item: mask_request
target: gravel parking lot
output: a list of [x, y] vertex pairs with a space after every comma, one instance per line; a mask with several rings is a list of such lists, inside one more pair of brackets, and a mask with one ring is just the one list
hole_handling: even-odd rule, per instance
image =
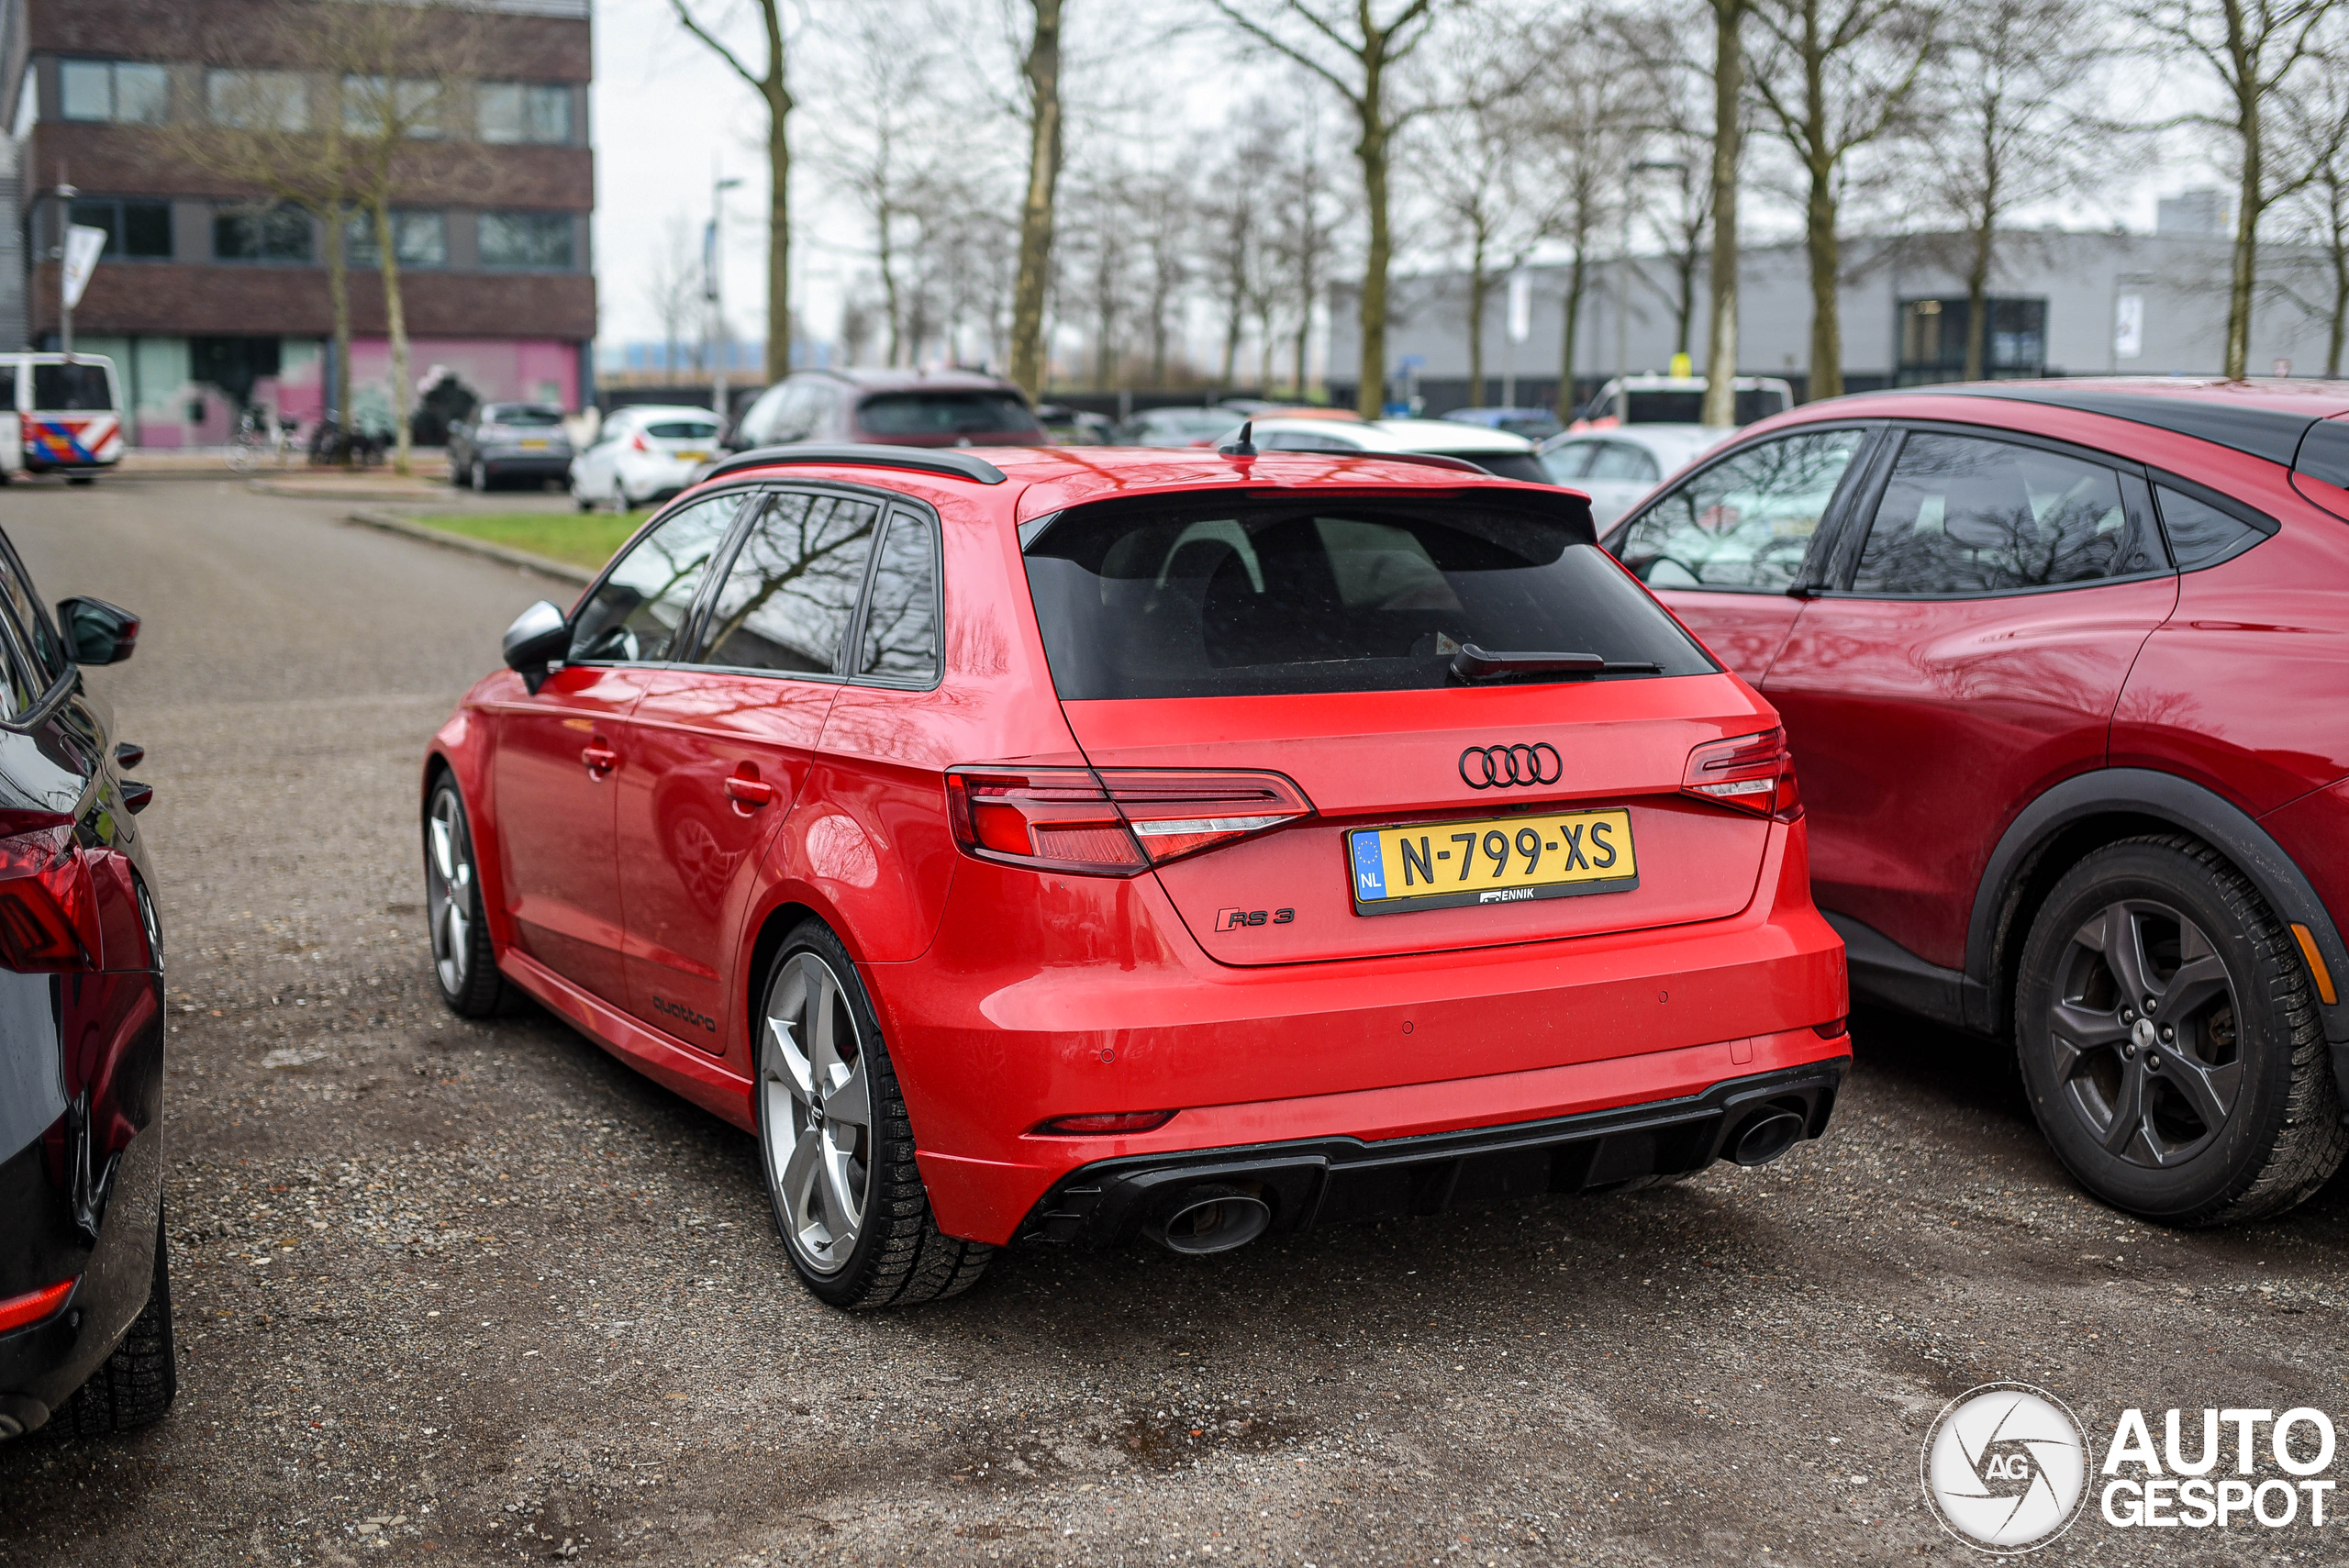
[[[0, 1447], [0, 1561], [10, 1564], [573, 1559], [594, 1562], [1872, 1562], [1970, 1559], [1920, 1500], [1918, 1447], [1940, 1406], [1976, 1383], [2022, 1379], [2063, 1396], [2100, 1445], [2121, 1407], [2343, 1407], [2344, 1184], [2279, 1222], [2220, 1235], [2167, 1233], [2084, 1201], [2047, 1154], [2003, 1065], [1986, 1048], [1891, 1017], [1855, 1021], [1856, 1071], [1827, 1138], [1760, 1172], [1724, 1166], [1680, 1187], [1279, 1238], [1219, 1259], [1014, 1249], [970, 1297], [897, 1315], [840, 1316], [793, 1281], [760, 1192], [750, 1139], [648, 1084], [542, 1014], [479, 1027], [446, 1016], [427, 975], [413, 790], [420, 746], [523, 604], [569, 591], [513, 569], [335, 521], [333, 505], [252, 495], [225, 481], [111, 479], [90, 490], [14, 486], [0, 515], [49, 595], [93, 592], [146, 613], [138, 658], [91, 676], [147, 761], [173, 990], [169, 1207], [183, 1392], [162, 1425], [112, 1442], [36, 1437]], [[2339, 1562], [2334, 1528], [2118, 1530], [2091, 1507], [2044, 1562]]]

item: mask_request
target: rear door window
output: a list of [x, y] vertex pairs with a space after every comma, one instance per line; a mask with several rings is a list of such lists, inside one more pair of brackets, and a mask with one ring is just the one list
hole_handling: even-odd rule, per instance
[[2170, 550], [2180, 571], [2190, 571], [2215, 564], [2238, 553], [2277, 531], [2274, 520], [2237, 504], [2223, 506], [2216, 499], [2191, 495], [2171, 484], [2156, 484], [2154, 488]]
[[106, 411], [114, 408], [111, 382], [105, 366], [91, 363], [38, 364], [33, 369], [33, 408], [49, 412]]
[[838, 674], [842, 649], [861, 591], [881, 508], [875, 501], [818, 493], [784, 492], [773, 495], [749, 528], [713, 602], [698, 662], [728, 668], [801, 675]]
[[1863, 595], [1972, 595], [2086, 584], [2167, 570], [2167, 562], [2154, 530], [2141, 483], [2102, 464], [2010, 442], [1930, 432], [1908, 434], [1870, 528], [1851, 588]]
[[[1664, 675], [1706, 673], [1715, 666], [1667, 616], [1573, 526], [1543, 512], [1450, 496], [1427, 502], [1236, 503], [1206, 499], [1102, 504], [1064, 514], [1030, 544], [1025, 564], [1056, 688], [1064, 700], [1208, 696], [1441, 688], [1456, 683], [1452, 660], [1464, 644], [1494, 651], [1583, 652]], [[1620, 679], [1626, 674], [1549, 675], [1540, 679]]]
[[678, 639], [743, 498], [740, 491], [712, 496], [685, 506], [659, 522], [635, 543], [592, 592], [574, 617], [571, 659], [572, 662], [660, 662], [679, 657]]
[[940, 674], [938, 551], [935, 529], [929, 517], [905, 510], [893, 513], [875, 559], [862, 632], [857, 675], [891, 684], [928, 684]]
[[1838, 486], [1869, 433], [1857, 428], [1797, 434], [1755, 444], [1682, 481], [1611, 538], [1610, 548], [1652, 588], [1779, 592], [1791, 585]]

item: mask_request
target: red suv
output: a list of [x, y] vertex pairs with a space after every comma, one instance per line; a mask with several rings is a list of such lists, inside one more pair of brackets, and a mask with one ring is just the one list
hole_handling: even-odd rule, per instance
[[2066, 1166], [2100, 1198], [2146, 1217], [2191, 1225], [2248, 1219], [2295, 1205], [2330, 1177], [2348, 1147], [2339, 1084], [2348, 1067], [2349, 728], [2340, 715], [2349, 664], [2349, 395], [2336, 384], [2105, 380], [1998, 384], [1835, 399], [1766, 421], [1644, 503], [1608, 536], [1609, 548], [1783, 715], [1809, 803], [1815, 895], [1848, 944], [1855, 990], [1948, 1023], [2014, 1040], [2033, 1111]]
[[1776, 718], [1596, 545], [1583, 499], [1440, 460], [1108, 450], [945, 451], [869, 447], [750, 454], [650, 522], [570, 611], [534, 606], [432, 745], [423, 775], [428, 889], [437, 975], [451, 1006], [476, 1017], [518, 987], [634, 1065], [754, 1134], [788, 1256], [817, 1296], [850, 1307], [951, 1296], [1015, 1236], [1106, 1243], [1143, 1233], [1184, 1252], [1220, 1251], [1275, 1228], [1672, 1176], [1724, 1157], [1758, 1164], [1822, 1129], [1847, 1057], [1842, 947], [1809, 903], [1802, 820]]

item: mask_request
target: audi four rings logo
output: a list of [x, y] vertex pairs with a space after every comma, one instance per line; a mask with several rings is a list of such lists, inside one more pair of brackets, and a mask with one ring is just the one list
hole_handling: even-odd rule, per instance
[[1459, 773], [1471, 789], [1558, 784], [1564, 773], [1561, 755], [1550, 743], [1518, 744], [1467, 748], [1460, 756]]

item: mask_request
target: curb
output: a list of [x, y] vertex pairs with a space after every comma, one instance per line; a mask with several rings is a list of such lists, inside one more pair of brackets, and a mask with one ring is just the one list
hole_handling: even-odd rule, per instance
[[499, 544], [446, 532], [382, 511], [362, 508], [347, 514], [344, 520], [529, 570], [560, 580], [584, 586], [594, 581], [595, 573], [577, 566]]

